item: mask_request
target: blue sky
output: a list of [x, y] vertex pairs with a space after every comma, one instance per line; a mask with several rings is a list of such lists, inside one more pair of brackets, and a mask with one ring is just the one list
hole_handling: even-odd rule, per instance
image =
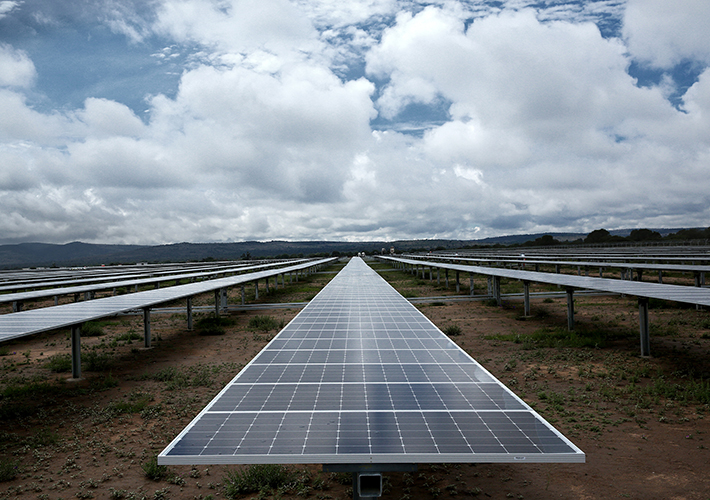
[[0, 0], [0, 243], [32, 242], [161, 243], [287, 239], [358, 240], [421, 238], [480, 238], [505, 234], [624, 228], [710, 226], [710, 70], [710, 41], [704, 32], [710, 23], [710, 4], [704, 0], [471, 1], [325, 0]]

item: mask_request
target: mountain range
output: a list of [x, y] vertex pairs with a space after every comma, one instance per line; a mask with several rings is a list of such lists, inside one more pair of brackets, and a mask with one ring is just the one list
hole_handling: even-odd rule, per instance
[[[587, 235], [580, 233], [540, 233], [538, 234], [513, 235], [474, 240], [453, 240], [441, 239], [353, 242], [321, 241], [274, 241], [264, 242], [254, 241], [227, 243], [180, 243], [153, 246], [141, 245], [110, 245], [75, 242], [64, 244], [28, 243], [0, 245], [0, 269], [10, 269], [30, 267], [69, 266], [84, 266], [118, 264], [133, 264], [139, 262], [180, 262], [210, 260], [234, 260], [244, 258], [260, 258], [286, 256], [330, 255], [334, 252], [345, 254], [360, 252], [377, 252], [394, 246], [398, 252], [402, 251], [462, 248], [466, 246], [511, 245], [532, 241], [544, 235], [550, 235], [561, 242], [582, 239]], [[621, 230], [609, 231], [613, 235], [627, 236], [632, 230]], [[677, 231], [677, 229], [656, 229], [664, 235]]]

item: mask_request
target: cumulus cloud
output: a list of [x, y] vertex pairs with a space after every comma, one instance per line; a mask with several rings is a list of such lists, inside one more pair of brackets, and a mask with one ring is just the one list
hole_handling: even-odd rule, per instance
[[36, 77], [36, 73], [35, 66], [24, 51], [17, 50], [7, 44], [0, 44], [0, 87], [28, 87], [32, 85]]
[[669, 68], [684, 60], [695, 60], [706, 65], [710, 64], [710, 45], [708, 41], [707, 29], [710, 24], [710, 3], [703, 0], [679, 0], [671, 2], [660, 0], [629, 0], [625, 9], [623, 33], [630, 53], [639, 60], [660, 68]]
[[[592, 21], [596, 16], [620, 15], [620, 2], [550, 3], [549, 8], [530, 8], [530, 0], [507, 1], [494, 8], [451, 1], [425, 7], [402, 2], [260, 1], [164, 0], [142, 13], [139, 1], [115, 0], [94, 11], [94, 16], [133, 48], [146, 44], [147, 59], [182, 61], [176, 87], [148, 96], [140, 113], [93, 87], [76, 107], [48, 106], [29, 52], [4, 43], [0, 49], [0, 131], [0, 242], [35, 240], [128, 243], [288, 239], [475, 238], [510, 232], [587, 231], [601, 227], [703, 225], [710, 206], [705, 180], [710, 151], [710, 72], [705, 71], [680, 100], [682, 111], [670, 105], [663, 85], [639, 87], [627, 71], [633, 57], [662, 61], [660, 48], [653, 57], [642, 55], [649, 21], [632, 24], [638, 4], [630, 1], [623, 38], [608, 37]], [[702, 62], [702, 43], [696, 41], [673, 49], [671, 60], [692, 57]], [[400, 133], [404, 121], [416, 123], [420, 134]], [[391, 125], [372, 127], [377, 116]], [[439, 111], [438, 120], [429, 120], [426, 111]], [[669, 39], [660, 45], [678, 47]]]

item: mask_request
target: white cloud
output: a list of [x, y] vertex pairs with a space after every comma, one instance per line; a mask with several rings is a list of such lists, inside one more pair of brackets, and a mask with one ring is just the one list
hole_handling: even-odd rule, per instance
[[125, 105], [106, 99], [88, 98], [85, 102], [85, 108], [78, 113], [80, 120], [86, 124], [89, 130], [92, 135], [109, 136], [123, 136], [136, 137], [141, 135], [145, 132], [145, 127], [142, 121]]
[[286, 0], [226, 0], [220, 3], [208, 0], [174, 0], [163, 2], [159, 10], [155, 28], [159, 33], [165, 33], [179, 42], [192, 42], [205, 45], [224, 52], [233, 53], [241, 53], [259, 50], [281, 54], [313, 53], [318, 47], [317, 34], [306, 17]]
[[[619, 9], [619, 1], [597, 2], [575, 7], [554, 2], [544, 11], [523, 8], [531, 2], [517, 1], [518, 11], [444, 1], [440, 7], [398, 2], [318, 2], [177, 0], [160, 2], [151, 36], [147, 17], [138, 19], [127, 3], [112, 3], [115, 14], [101, 19], [134, 42], [161, 44], [148, 49], [149, 59], [182, 61], [183, 54], [194, 53], [183, 66], [177, 90], [151, 96], [141, 119], [126, 106], [97, 92], [87, 94], [78, 109], [52, 108], [34, 86], [39, 80], [28, 54], [5, 44], [2, 49], [10, 66], [0, 96], [0, 233], [5, 240], [84, 241], [132, 243], [287, 239], [476, 238], [512, 232], [583, 230], [634, 225], [703, 225], [710, 205], [705, 179], [710, 152], [710, 72], [703, 73], [682, 99], [683, 113], [669, 105], [662, 87], [639, 88], [628, 74], [629, 50], [622, 39], [605, 39], [589, 20], [595, 8], [607, 13]], [[412, 103], [435, 107], [445, 103], [447, 115], [417, 135], [396, 132]], [[390, 129], [373, 131], [370, 123], [379, 111], [393, 121]], [[343, 78], [346, 70], [358, 74], [365, 63], [367, 78]]]
[[4, 86], [9, 87], [28, 87], [32, 85], [36, 77], [36, 71], [34, 65], [25, 52], [20, 50], [15, 49], [9, 45], [0, 43], [0, 87]]
[[4, 0], [0, 2], [0, 19], [6, 16], [13, 10], [21, 4], [21, 2], [17, 1]]
[[710, 3], [705, 0], [628, 0], [623, 21], [623, 31], [629, 51], [635, 58], [660, 68], [669, 68], [686, 59], [700, 61], [705, 64], [710, 64], [710, 42], [708, 36], [708, 26], [710, 26]]

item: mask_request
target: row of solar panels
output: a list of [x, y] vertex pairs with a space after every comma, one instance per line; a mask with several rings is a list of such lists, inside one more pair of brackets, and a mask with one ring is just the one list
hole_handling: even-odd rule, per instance
[[477, 258], [505, 260], [506, 259], [518, 259], [522, 253], [534, 258], [547, 259], [557, 259], [578, 260], [591, 259], [595, 261], [618, 262], [668, 262], [693, 263], [710, 263], [710, 247], [704, 246], [696, 246], [694, 247], [652, 247], [606, 248], [595, 251], [589, 248], [555, 248], [551, 247], [539, 248], [520, 248], [515, 252], [505, 249], [497, 251], [491, 250], [462, 250], [455, 252], [437, 252], [436, 255], [447, 256], [459, 256]]
[[423, 260], [433, 260], [486, 265], [513, 266], [523, 269], [532, 266], [537, 272], [540, 266], [555, 266], [558, 274], [562, 266], [577, 268], [580, 275], [585, 269], [585, 275], [589, 275], [589, 268], [599, 268], [599, 277], [603, 277], [603, 271], [608, 268], [621, 269], [623, 278], [630, 278], [629, 271], [636, 271], [638, 276], [644, 271], [657, 271], [659, 282], [663, 281], [662, 272], [667, 271], [686, 273], [692, 273], [696, 278], [696, 285], [704, 284], [704, 274], [710, 271], [710, 265], [627, 262], [622, 261], [614, 262], [606, 262], [599, 260], [587, 260], [581, 261], [532, 258], [521, 255], [511, 258], [484, 258], [437, 254], [427, 255], [428, 256], [412, 255], [407, 255], [408, 258]]
[[182, 265], [173, 264], [155, 265], [150, 267], [138, 266], [127, 267], [121, 266], [113, 266], [87, 272], [83, 271], [66, 270], [61, 273], [53, 273], [48, 270], [40, 270], [29, 276], [20, 277], [15, 279], [8, 279], [0, 281], [0, 292], [13, 292], [23, 290], [27, 291], [41, 288], [77, 285], [146, 277], [152, 277], [193, 272], [207, 271], [249, 265], [254, 265], [276, 261], [237, 261], [221, 263]]
[[[183, 272], [176, 274], [168, 272], [159, 276], [136, 278], [124, 275], [119, 279], [112, 281], [55, 288], [46, 288], [24, 292], [0, 294], [0, 303], [13, 302], [13, 311], [19, 311], [23, 301], [34, 300], [50, 297], [54, 297], [57, 306], [59, 296], [83, 294], [92, 294], [99, 291], [122, 288], [133, 288], [136, 292], [140, 286], [153, 285], [159, 287], [161, 283], [176, 282], [187, 280], [191, 281], [209, 279], [222, 275], [249, 272], [276, 267], [283, 267], [286, 262], [281, 261], [264, 264], [241, 263], [231, 267], [220, 267], [216, 269], [212, 267], [187, 273]], [[298, 259], [287, 262], [292, 264], [296, 264], [305, 261], [305, 259]]]
[[382, 256], [377, 258], [423, 268], [436, 268], [453, 271], [548, 284], [577, 289], [584, 289], [678, 302], [706, 306], [710, 306], [710, 290], [706, 288], [613, 279], [522, 270], [476, 266], [407, 258], [402, 258]]
[[355, 258], [278, 334], [158, 456], [158, 464], [317, 463], [367, 465], [370, 471], [389, 470], [387, 465], [447, 462], [584, 462], [585, 454], [475, 361], [359, 258]]
[[384, 256], [378, 258], [408, 267], [415, 272], [425, 273], [425, 268], [430, 268], [430, 278], [432, 278], [431, 269], [442, 269], [447, 273], [453, 270], [456, 274], [458, 283], [460, 273], [477, 274], [491, 277], [493, 283], [492, 290], [496, 299], [500, 304], [500, 279], [504, 278], [523, 281], [525, 289], [525, 312], [529, 315], [529, 283], [533, 282], [560, 286], [566, 288], [568, 303], [568, 324], [570, 329], [574, 329], [574, 312], [573, 291], [581, 289], [639, 297], [639, 317], [641, 344], [641, 355], [650, 356], [650, 339], [648, 315], [648, 299], [656, 299], [710, 307], [710, 289], [705, 288], [622, 280], [572, 275], [467, 265]]
[[108, 297], [98, 299], [0, 315], [0, 342], [32, 334], [80, 324], [84, 322], [111, 316], [131, 310], [149, 308], [176, 300], [188, 298], [204, 293], [285, 274], [296, 273], [328, 263], [336, 259], [317, 259], [277, 268], [257, 271], [238, 275], [128, 294]]

